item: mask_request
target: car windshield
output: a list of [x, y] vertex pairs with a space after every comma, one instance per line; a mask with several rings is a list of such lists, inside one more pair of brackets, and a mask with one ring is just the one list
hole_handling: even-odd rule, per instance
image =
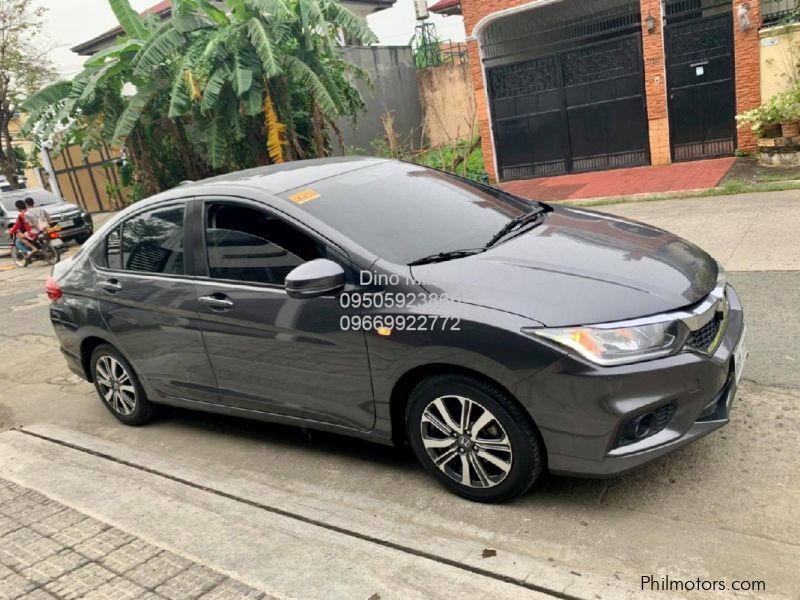
[[4, 196], [0, 196], [0, 203], [6, 211], [12, 212], [16, 212], [15, 202], [30, 197], [34, 199], [35, 206], [45, 206], [65, 202], [60, 198], [50, 192], [43, 190], [30, 190], [23, 194], [16, 193], [12, 195]]
[[287, 193], [283, 197], [301, 204], [302, 208], [377, 256], [397, 264], [408, 264], [426, 256], [485, 246], [499, 230], [511, 220], [537, 206], [494, 189], [469, 182], [435, 170], [408, 163], [387, 162], [314, 183]]

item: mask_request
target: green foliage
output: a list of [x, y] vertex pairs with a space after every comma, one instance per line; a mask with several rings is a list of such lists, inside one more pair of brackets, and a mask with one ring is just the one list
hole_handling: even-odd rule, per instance
[[471, 140], [467, 139], [418, 152], [413, 152], [406, 149], [392, 150], [389, 143], [383, 137], [372, 142], [371, 146], [374, 154], [384, 157], [405, 160], [426, 166], [464, 176], [475, 181], [483, 181], [486, 174], [482, 151], [477, 139]]
[[800, 120], [800, 86], [796, 86], [788, 90], [774, 95], [760, 106], [735, 117], [740, 126], [749, 126], [753, 132], [760, 134], [767, 126], [793, 122]]
[[[151, 194], [184, 180], [270, 162], [266, 140], [275, 138], [274, 127], [286, 143], [287, 158], [299, 158], [330, 153], [329, 136], [335, 120], [343, 116], [354, 117], [365, 107], [354, 81], [365, 77], [363, 71], [341, 59], [340, 31], [346, 39], [370, 43], [377, 40], [364, 21], [333, 0], [225, 0], [225, 10], [208, 0], [172, 0], [172, 18], [164, 23], [137, 15], [127, 0], [108, 0], [126, 35], [112, 47], [86, 61], [84, 70], [69, 82], [62, 82], [28, 98], [24, 106], [31, 116], [28, 128], [40, 141], [57, 138], [60, 145], [79, 142], [86, 149], [102, 144], [127, 146], [138, 184]], [[131, 97], [122, 94], [131, 85], [137, 92]], [[264, 114], [269, 97], [272, 115]]]

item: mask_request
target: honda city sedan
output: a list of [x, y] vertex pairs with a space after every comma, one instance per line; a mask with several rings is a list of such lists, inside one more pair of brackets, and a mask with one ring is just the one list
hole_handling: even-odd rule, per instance
[[186, 184], [130, 207], [102, 226], [74, 257], [56, 265], [46, 285], [53, 324], [70, 369], [94, 384], [102, 402], [122, 424], [143, 425], [161, 404], [315, 428], [389, 444], [409, 444], [425, 469], [451, 491], [473, 501], [502, 502], [524, 494], [544, 471], [581, 476], [610, 476], [641, 466], [726, 425], [747, 354], [743, 308], [722, 267], [703, 250], [663, 230], [597, 212], [524, 200], [501, 190], [410, 163], [371, 158], [335, 158], [270, 166]]

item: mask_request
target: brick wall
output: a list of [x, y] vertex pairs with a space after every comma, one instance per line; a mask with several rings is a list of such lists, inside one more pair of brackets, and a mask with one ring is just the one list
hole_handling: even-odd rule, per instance
[[[733, 0], [736, 95], [736, 110], [738, 114], [759, 106], [761, 102], [760, 45], [759, 30], [761, 23], [760, 0]], [[747, 151], [756, 151], [758, 142], [749, 127], [739, 128], [738, 135], [738, 148]], [[751, 8], [750, 14], [751, 28], [747, 31], [742, 31], [739, 23], [738, 9], [741, 4], [749, 4]]]
[[478, 42], [471, 39], [468, 43], [468, 51], [469, 61], [476, 106], [476, 117], [481, 137], [481, 143], [486, 171], [491, 181], [495, 182], [499, 179], [494, 160], [494, 152], [491, 135], [491, 124], [479, 53]]

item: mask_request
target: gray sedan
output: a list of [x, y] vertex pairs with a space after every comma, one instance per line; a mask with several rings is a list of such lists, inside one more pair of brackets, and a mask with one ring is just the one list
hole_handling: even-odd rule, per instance
[[426, 470], [451, 491], [474, 501], [505, 502], [527, 491], [543, 471], [584, 476], [610, 476], [638, 467], [727, 424], [747, 353], [743, 309], [721, 266], [701, 249], [664, 231], [597, 212], [526, 201], [494, 188], [412, 164], [372, 158], [341, 158], [271, 166], [187, 184], [130, 207], [102, 227], [76, 256], [56, 266], [47, 284], [53, 325], [70, 369], [95, 384], [100, 400], [121, 423], [142, 426], [162, 404], [311, 427], [388, 444], [409, 444]]

